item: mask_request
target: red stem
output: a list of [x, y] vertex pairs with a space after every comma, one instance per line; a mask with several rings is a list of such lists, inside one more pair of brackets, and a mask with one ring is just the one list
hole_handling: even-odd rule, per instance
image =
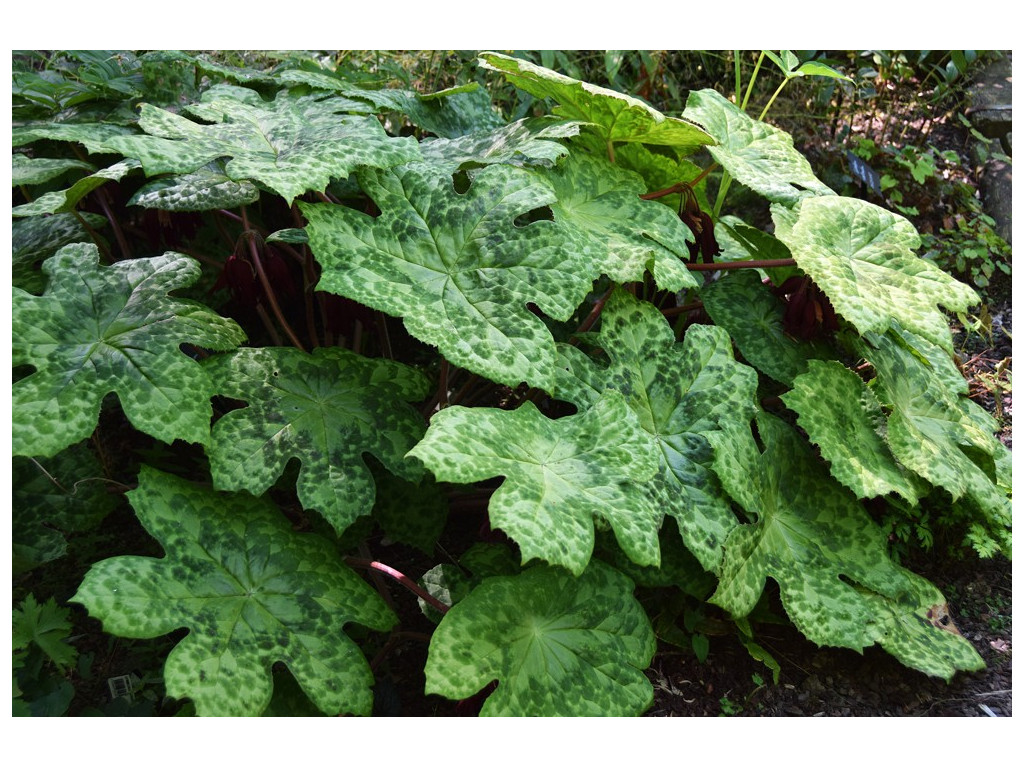
[[796, 260], [792, 258], [785, 259], [740, 261], [686, 264], [687, 268], [692, 271], [709, 271], [754, 268], [771, 268], [796, 265]]
[[400, 572], [383, 563], [360, 558], [346, 557], [344, 562], [351, 567], [366, 568], [381, 572], [397, 581], [443, 614], [447, 613], [450, 607], [428, 593], [415, 582]]

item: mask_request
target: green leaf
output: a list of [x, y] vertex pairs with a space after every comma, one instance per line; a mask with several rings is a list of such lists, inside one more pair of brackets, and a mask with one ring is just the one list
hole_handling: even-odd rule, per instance
[[931, 262], [916, 255], [920, 240], [912, 224], [900, 216], [865, 201], [842, 197], [807, 198], [800, 205], [792, 231], [776, 233], [789, 247], [798, 264], [826, 294], [837, 312], [862, 332], [885, 333], [892, 320], [952, 353], [952, 340], [946, 316], [938, 308], [938, 304], [952, 311], [963, 312], [980, 301], [972, 289], [949, 276]]
[[998, 464], [1009, 459], [1009, 452], [994, 435], [998, 424], [978, 406], [957, 392], [967, 386], [944, 351], [920, 338], [895, 330], [884, 336], [871, 335], [859, 350], [876, 369], [878, 398], [891, 410], [887, 425], [887, 439], [894, 456], [904, 465], [931, 483], [948, 491], [955, 502], [965, 496], [983, 512], [983, 529], [1005, 550], [1009, 550], [1012, 509], [1006, 491], [999, 487]]
[[386, 473], [375, 473], [377, 489], [373, 514], [388, 538], [414, 547], [428, 554], [432, 554], [435, 546], [444, 530], [448, 515], [447, 497], [439, 485], [426, 476], [416, 483]]
[[28, 186], [41, 184], [61, 176], [71, 170], [83, 170], [94, 171], [95, 167], [91, 164], [80, 160], [49, 158], [30, 158], [22, 154], [13, 154], [12, 159], [12, 186]]
[[569, 153], [568, 148], [557, 140], [578, 135], [582, 123], [545, 116], [521, 120], [486, 131], [478, 131], [451, 139], [440, 138], [424, 140], [420, 145], [421, 153], [427, 162], [452, 172], [466, 164], [489, 165], [500, 163], [519, 166], [532, 165], [550, 166]]
[[781, 300], [772, 294], [770, 288], [762, 283], [757, 273], [752, 270], [741, 270], [724, 276], [700, 291], [705, 308], [716, 324], [727, 330], [734, 340], [739, 351], [750, 364], [777, 381], [788, 384], [807, 369], [808, 359], [828, 356], [828, 350], [820, 343], [800, 341], [786, 333], [783, 321], [785, 309]]
[[648, 486], [656, 509], [675, 518], [685, 542], [708, 571], [717, 568], [725, 539], [737, 521], [711, 469], [711, 448], [706, 436], [728, 424], [747, 424], [755, 411], [756, 372], [733, 359], [730, 338], [721, 328], [695, 325], [688, 330], [683, 343], [676, 343], [673, 329], [654, 306], [636, 299], [620, 288], [609, 297], [602, 314], [601, 332], [593, 338], [593, 344], [603, 349], [611, 362], [603, 367], [570, 345], [559, 346], [564, 369], [555, 394], [583, 408], [594, 407], [608, 391], [621, 393], [651, 441], [644, 451], [653, 453], [660, 466], [656, 477]]
[[252, 716], [264, 711], [272, 697], [271, 666], [276, 662], [285, 663], [308, 697], [325, 713], [371, 713], [373, 676], [361, 651], [342, 629], [351, 621], [384, 632], [397, 621], [378, 594], [342, 563], [331, 544], [315, 535], [297, 533], [270, 503], [244, 495], [223, 495], [144, 466], [136, 489], [127, 495], [146, 530], [160, 542], [167, 554], [163, 559], [122, 555], [93, 564], [72, 601], [83, 604], [91, 615], [102, 621], [104, 631], [124, 637], [154, 638], [186, 626], [191, 631], [169, 654], [163, 671], [168, 696], [193, 699], [199, 716]]
[[376, 487], [362, 454], [371, 453], [393, 473], [417, 481], [423, 469], [403, 459], [426, 429], [421, 415], [407, 403], [425, 399], [430, 383], [418, 372], [394, 361], [366, 358], [339, 348], [316, 348], [310, 355], [295, 348], [242, 348], [233, 353], [208, 357], [202, 365], [218, 393], [249, 403], [246, 408], [231, 411], [216, 421], [207, 447], [214, 487], [219, 490], [247, 490], [257, 496], [264, 494], [282, 474], [290, 458], [298, 458], [302, 464], [297, 483], [298, 498], [305, 509], [316, 509], [329, 521], [339, 535], [360, 516], [371, 513]]
[[81, 179], [66, 190], [45, 193], [31, 202], [17, 206], [12, 209], [12, 215], [16, 217], [38, 216], [43, 214], [72, 211], [79, 201], [95, 189], [111, 181], [118, 181], [132, 171], [140, 167], [138, 162], [133, 160], [125, 160]]
[[574, 79], [537, 65], [497, 53], [482, 53], [479, 60], [482, 67], [503, 73], [510, 83], [538, 98], [550, 98], [559, 104], [553, 109], [554, 115], [590, 123], [603, 143], [634, 142], [675, 147], [685, 154], [694, 152], [704, 145], [713, 144], [713, 139], [699, 127], [683, 119], [668, 117], [639, 100], [623, 94]]
[[[627, 144], [615, 149], [615, 163], [617, 167], [632, 171], [642, 176], [646, 184], [645, 192], [660, 191], [683, 181], [691, 182], [703, 173], [703, 169], [688, 159], [684, 158], [670, 157], [660, 152], [651, 150], [641, 144]], [[706, 197], [706, 179], [702, 178], [692, 187], [702, 210], [710, 210]], [[681, 204], [681, 195], [677, 193], [656, 198], [658, 202], [678, 214]]]
[[130, 422], [140, 430], [169, 443], [176, 439], [203, 443], [208, 436], [213, 386], [199, 364], [178, 350], [186, 342], [214, 350], [230, 349], [245, 339], [240, 327], [196, 302], [167, 296], [167, 292], [196, 282], [200, 273], [198, 262], [171, 251], [159, 257], [123, 261], [109, 267], [100, 267], [96, 246], [71, 243], [45, 262], [42, 270], [51, 278], [43, 296], [34, 296], [14, 287], [12, 305], [13, 365], [34, 365], [35, 372], [13, 384], [13, 439], [14, 455], [49, 456], [89, 436], [96, 426], [103, 396], [115, 391]]
[[554, 372], [555, 345], [547, 325], [526, 306], [531, 302], [556, 320], [567, 321], [593, 286], [576, 235], [558, 222], [538, 221], [522, 226], [513, 225], [516, 217], [555, 202], [550, 186], [528, 171], [504, 165], [491, 166], [475, 174], [467, 192], [457, 193], [449, 174], [425, 164], [411, 164], [398, 169], [360, 172], [359, 182], [383, 213], [376, 218], [338, 205], [298, 203], [307, 220], [311, 248], [323, 269], [318, 289], [336, 293], [403, 319], [412, 336], [437, 347], [449, 361], [500, 383], [515, 386], [524, 380], [537, 387], [550, 388]]
[[643, 484], [657, 472], [657, 458], [651, 451], [650, 442], [621, 396], [610, 392], [585, 413], [554, 420], [546, 418], [529, 400], [514, 411], [453, 406], [435, 414], [422, 441], [412, 451], [441, 481], [471, 483], [503, 475], [506, 479], [489, 501], [490, 524], [505, 531], [520, 546], [523, 564], [535, 558], [566, 567], [578, 576], [585, 569], [593, 551], [595, 523], [610, 526], [624, 551], [635, 561], [646, 566], [659, 564], [658, 535], [660, 516]]
[[85, 225], [96, 231], [108, 223], [104, 216], [87, 213], [77, 215], [72, 212], [52, 215], [17, 219], [12, 223], [12, 270], [13, 284], [26, 291], [36, 294], [42, 293], [46, 285], [46, 278], [38, 266], [40, 262], [53, 255], [63, 246], [74, 242], [91, 241], [91, 236]]
[[832, 475], [861, 498], [871, 498], [895, 492], [913, 504], [919, 495], [904, 470], [894, 458], [885, 441], [885, 418], [880, 405], [872, 392], [859, 376], [837, 361], [809, 361], [807, 372], [793, 380], [793, 390], [781, 396], [784, 403], [798, 414], [798, 423], [821, 450], [822, 456], [829, 462]]
[[932, 584], [889, 561], [884, 532], [872, 522], [854, 496], [834, 481], [795, 430], [777, 418], [763, 413], [757, 419], [758, 434], [765, 448], [762, 454], [749, 430], [711, 435], [716, 448], [715, 467], [725, 487], [746, 510], [756, 517], [756, 522], [736, 528], [728, 539], [718, 589], [710, 600], [739, 618], [753, 610], [769, 576], [779, 584], [783, 606], [799, 630], [815, 644], [848, 647], [858, 651], [877, 643], [912, 668], [950, 679], [957, 670], [976, 670], [985, 665], [971, 646], [957, 633], [933, 623], [928, 613], [946, 602]]
[[844, 80], [849, 82], [853, 82], [852, 78], [827, 65], [817, 61], [807, 61], [800, 65], [793, 73], [799, 76], [813, 76]]
[[108, 123], [92, 123], [78, 124], [49, 122], [43, 124], [15, 127], [12, 132], [12, 146], [17, 147], [40, 140], [49, 140], [82, 143], [91, 154], [102, 154], [111, 153], [115, 151], [107, 145], [108, 141], [116, 137], [130, 135], [133, 131], [129, 128]]
[[216, 122], [205, 125], [143, 103], [139, 126], [152, 135], [109, 139], [107, 146], [141, 161], [147, 175], [192, 173], [217, 158], [230, 157], [224, 170], [231, 181], [258, 181], [282, 196], [289, 205], [295, 197], [309, 190], [322, 191], [333, 178], [345, 178], [358, 166], [388, 167], [420, 158], [414, 138], [388, 138], [376, 117], [348, 115], [350, 101], [321, 95], [295, 97], [282, 90], [274, 102], [254, 104], [223, 96], [202, 105], [202, 118]]
[[157, 179], [141, 187], [129, 200], [127, 204], [162, 210], [186, 212], [234, 208], [256, 202], [259, 198], [259, 190], [256, 185], [248, 181], [235, 182], [215, 163], [188, 174]]
[[596, 268], [619, 283], [643, 281], [645, 271], [650, 271], [660, 289], [677, 291], [699, 285], [684, 264], [689, 258], [686, 238], [689, 231], [676, 215], [658, 203], [639, 198], [646, 192], [646, 184], [638, 174], [615, 167], [602, 158], [573, 153], [557, 168], [539, 173], [552, 184], [557, 200], [551, 207], [554, 218], [582, 232]]
[[432, 637], [426, 667], [426, 692], [457, 700], [471, 696], [496, 679], [499, 685], [482, 706], [481, 716], [636, 716], [646, 710], [653, 701], [653, 688], [643, 673], [656, 650], [655, 636], [641, 605], [632, 596], [633, 584], [628, 578], [596, 560], [576, 579], [555, 568], [539, 565], [517, 576], [489, 578], [448, 612]]
[[72, 628], [69, 609], [58, 606], [55, 599], [51, 598], [40, 605], [30, 593], [13, 612], [13, 624], [12, 647], [15, 650], [28, 648], [32, 644], [38, 646], [60, 669], [66, 669], [72, 666], [77, 656], [77, 650], [66, 642]]
[[116, 500], [103, 481], [103, 471], [99, 463], [83, 442], [56, 455], [52, 460], [38, 463], [32, 459], [16, 456], [12, 460], [12, 534], [13, 570], [16, 575], [64, 555], [67, 543], [62, 532], [86, 530], [98, 524], [115, 506]]
[[786, 132], [752, 118], [713, 89], [690, 92], [684, 114], [686, 118], [702, 125], [719, 143], [708, 148], [712, 156], [733, 178], [771, 201], [791, 206], [804, 197], [819, 195], [833, 196], [835, 192], [816, 178], [806, 158], [794, 149], [791, 136]]

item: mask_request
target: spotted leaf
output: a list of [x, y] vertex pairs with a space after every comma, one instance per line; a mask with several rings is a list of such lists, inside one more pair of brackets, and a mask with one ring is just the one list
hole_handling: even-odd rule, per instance
[[425, 399], [430, 385], [426, 378], [414, 370], [394, 361], [366, 358], [339, 348], [318, 348], [311, 355], [293, 348], [246, 348], [204, 360], [204, 368], [219, 393], [248, 403], [248, 407], [229, 412], [216, 422], [207, 448], [214, 485], [219, 490], [247, 490], [259, 497], [280, 477], [290, 459], [297, 458], [302, 462], [296, 487], [302, 507], [319, 511], [340, 535], [358, 516], [369, 514], [375, 502], [375, 483], [362, 454], [372, 454], [392, 472], [408, 480], [418, 480], [423, 468], [404, 458], [426, 429], [421, 416], [407, 403]]
[[271, 665], [285, 663], [307, 696], [326, 714], [370, 714], [373, 676], [359, 648], [343, 631], [350, 621], [384, 632], [397, 621], [378, 594], [341, 562], [333, 546], [317, 535], [295, 533], [288, 522], [269, 502], [248, 496], [219, 494], [144, 465], [137, 488], [127, 495], [141, 522], [167, 553], [163, 558], [119, 556], [93, 564], [72, 601], [82, 604], [107, 632], [124, 637], [151, 639], [184, 627], [190, 631], [170, 652], [163, 670], [168, 695], [192, 699], [200, 716], [256, 716], [268, 706], [273, 692]]
[[782, 603], [797, 628], [815, 644], [847, 647], [858, 651], [877, 643], [911, 667], [949, 679], [957, 671], [982, 668], [982, 660], [961, 635], [932, 623], [928, 614], [929, 606], [946, 602], [928, 581], [894, 564], [888, 557], [884, 532], [870, 519], [855, 497], [833, 479], [793, 428], [763, 412], [757, 418], [758, 436], [766, 448], [760, 452], [749, 429], [711, 434], [715, 449], [715, 469], [729, 492], [756, 520], [736, 528], [727, 539], [718, 588], [710, 600], [740, 618], [755, 608], [769, 576], [779, 584]]
[[12, 311], [13, 365], [32, 365], [36, 371], [14, 383], [12, 436], [15, 455], [49, 456], [89, 436], [97, 424], [101, 402], [107, 393], [116, 392], [127, 417], [136, 428], [168, 443], [178, 439], [204, 443], [210, 431], [212, 384], [200, 365], [179, 350], [179, 344], [188, 343], [215, 350], [232, 349], [246, 338], [238, 326], [196, 302], [167, 296], [168, 291], [193, 284], [201, 273], [196, 261], [171, 251], [159, 257], [123, 261], [106, 268], [98, 264], [98, 249], [92, 244], [68, 244], [42, 265], [50, 280], [42, 296], [34, 296], [14, 287]]
[[1011, 505], [1006, 488], [1010, 483], [1003, 470], [1009, 463], [1010, 452], [995, 436], [998, 426], [992, 417], [966, 397], [966, 383], [947, 353], [937, 346], [904, 331], [894, 329], [884, 336], [871, 334], [860, 345], [860, 351], [873, 365], [877, 374], [877, 393], [881, 401], [891, 412], [887, 421], [887, 440], [894, 456], [904, 465], [931, 483], [948, 491], [954, 501], [965, 498], [982, 512], [978, 524], [997, 548], [1010, 552]]
[[766, 123], [755, 120], [713, 89], [690, 91], [683, 117], [703, 126], [717, 142], [708, 149], [714, 159], [736, 180], [773, 202], [792, 205], [807, 196], [836, 194], [829, 187], [816, 178], [807, 159], [794, 148], [792, 138], [789, 134]]
[[894, 319], [905, 328], [952, 352], [952, 340], [947, 320], [939, 306], [955, 311], [965, 311], [980, 300], [973, 289], [949, 276], [932, 263], [914, 254], [921, 242], [912, 224], [901, 216], [867, 202], [845, 197], [806, 198], [800, 205], [795, 222], [777, 235], [789, 247], [797, 263], [827, 295], [837, 313], [854, 325], [860, 333], [885, 333]]
[[620, 288], [609, 297], [602, 314], [601, 332], [593, 337], [593, 344], [604, 350], [610, 362], [606, 366], [590, 359], [577, 349], [564, 344], [559, 349], [564, 368], [555, 394], [583, 408], [591, 407], [608, 390], [621, 393], [647, 435], [660, 467], [655, 480], [647, 485], [658, 510], [675, 518], [686, 544], [708, 571], [717, 568], [726, 537], [737, 523], [729, 501], [711, 469], [712, 451], [706, 437], [724, 424], [743, 425], [753, 418], [757, 373], [734, 360], [728, 335], [717, 327], [692, 325], [682, 343], [676, 343], [673, 329], [653, 305], [637, 300]]
[[620, 283], [643, 280], [646, 270], [652, 274], [659, 288], [674, 291], [697, 287], [697, 283], [683, 263], [690, 258], [686, 240], [689, 231], [676, 214], [657, 202], [644, 200], [639, 197], [646, 192], [646, 184], [640, 175], [616, 167], [602, 158], [573, 153], [557, 168], [539, 172], [552, 184], [557, 200], [551, 207], [555, 220], [571, 225], [584, 235], [596, 269]]
[[656, 473], [658, 461], [650, 441], [620, 395], [610, 392], [585, 413], [554, 420], [546, 418], [529, 400], [512, 412], [490, 408], [449, 407], [435, 414], [422, 441], [411, 451], [442, 481], [470, 483], [501, 476], [508, 478], [490, 499], [489, 510], [492, 525], [505, 531], [520, 547], [524, 564], [535, 557], [565, 567], [577, 575], [584, 571], [594, 548], [594, 523], [611, 527], [622, 549], [635, 561], [646, 566], [659, 564], [658, 532], [660, 516], [643, 484]]
[[458, 700], [472, 696], [495, 680], [499, 683], [482, 706], [481, 716], [634, 716], [643, 713], [653, 701], [653, 689], [643, 672], [650, 663], [656, 648], [655, 634], [643, 609], [633, 596], [633, 582], [612, 568], [595, 559], [577, 579], [557, 568], [538, 565], [517, 576], [487, 578], [448, 612], [432, 636], [426, 667], [426, 692]]
[[200, 106], [202, 118], [216, 121], [206, 125], [143, 103], [139, 125], [148, 135], [111, 138], [106, 145], [126, 156], [140, 161], [147, 175], [191, 173], [219, 158], [231, 158], [224, 167], [228, 178], [236, 182], [249, 181], [262, 183], [290, 202], [308, 190], [322, 191], [332, 178], [345, 178], [359, 165], [386, 167], [420, 158], [414, 138], [389, 138], [375, 116], [346, 114], [353, 107], [349, 100], [324, 95], [294, 96], [282, 90], [273, 102], [263, 103], [257, 96], [243, 101], [233, 91], [230, 99], [223, 90]]
[[669, 117], [654, 109], [644, 102], [621, 93], [571, 78], [546, 68], [501, 54], [488, 52], [480, 55], [480, 63], [482, 67], [503, 73], [510, 83], [538, 98], [550, 98], [558, 104], [553, 110], [554, 115], [587, 122], [603, 143], [636, 142], [673, 147], [688, 155], [703, 146], [714, 143], [714, 139], [702, 129], [687, 120]]
[[907, 472], [894, 458], [885, 440], [885, 416], [874, 394], [858, 375], [837, 361], [809, 361], [807, 372], [795, 378], [793, 390], [781, 396], [786, 405], [798, 414], [798, 423], [808, 434], [811, 441], [820, 447], [823, 456], [829, 463], [833, 476], [862, 499], [896, 493], [913, 503], [919, 495]]
[[376, 219], [346, 207], [327, 204], [297, 204], [307, 219], [310, 247], [324, 269], [317, 288], [339, 294], [403, 319], [412, 336], [438, 347], [447, 360], [511, 387], [523, 381], [549, 389], [554, 372], [555, 344], [548, 327], [527, 305], [531, 302], [553, 318], [567, 321], [593, 285], [577, 236], [558, 222], [538, 221], [517, 227], [514, 219], [555, 201], [551, 187], [526, 170], [504, 165], [491, 166], [476, 174], [467, 192], [456, 192], [450, 173], [425, 164], [412, 164], [386, 171], [368, 170], [359, 173], [359, 182], [383, 213]]

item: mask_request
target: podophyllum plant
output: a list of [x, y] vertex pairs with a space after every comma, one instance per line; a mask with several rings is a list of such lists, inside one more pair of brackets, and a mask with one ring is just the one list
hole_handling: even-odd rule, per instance
[[[112, 634], [140, 639], [189, 630], [165, 661], [166, 692], [193, 701], [199, 715], [257, 715], [272, 702], [274, 663], [282, 663], [321, 712], [370, 714], [374, 676], [365, 651], [374, 638], [395, 630], [398, 618], [365, 574], [384, 571], [412, 588], [436, 625], [425, 666], [426, 692], [460, 700], [486, 689], [485, 715], [636, 715], [652, 704], [653, 688], [644, 675], [657, 646], [649, 610], [633, 595], [639, 585], [686, 592], [731, 616], [750, 651], [768, 660], [749, 618], [772, 580], [792, 623], [814, 643], [860, 650], [878, 644], [909, 667], [946, 679], [984, 663], [950, 620], [946, 600], [930, 582], [893, 562], [874, 514], [941, 510], [941, 523], [982, 554], [1010, 553], [1010, 462], [991, 417], [967, 398], [943, 308], [962, 313], [978, 301], [974, 292], [917, 255], [918, 235], [905, 218], [862, 200], [838, 196], [819, 181], [787, 136], [712, 90], [692, 90], [682, 117], [669, 117], [634, 99], [498, 53], [483, 53], [479, 65], [552, 106], [551, 113], [505, 123], [477, 85], [426, 95], [349, 81], [329, 70], [292, 62], [267, 72], [230, 68], [184, 53], [161, 53], [155, 64], [208, 76], [196, 102], [166, 110], [144, 102], [132, 125], [97, 118], [40, 120], [15, 126], [14, 178], [26, 201], [14, 208], [13, 449], [19, 473], [43, 467], [66, 489], [98, 473], [87, 447], [103, 408], [120, 408], [133, 429], [164, 443], [195, 446], [193, 465], [142, 466], [127, 499], [165, 557], [117, 556], [94, 564], [73, 597]], [[400, 563], [374, 562], [368, 519], [392, 538], [431, 553], [448, 524], [449, 506], [506, 534], [506, 544], [466, 540], [415, 585]], [[39, 503], [38, 493], [16, 497], [14, 542], [22, 571], [60, 555], [62, 539], [94, 502]], [[726, 210], [730, 179], [764, 199], [772, 225], [759, 228]], [[158, 243], [172, 237], [189, 251], [147, 255], [141, 227], [155, 220]], [[772, 56], [787, 78], [836, 73], [802, 66], [787, 52]], [[282, 512], [280, 499], [291, 496], [306, 513], [298, 529]], [[229, 258], [218, 258], [210, 231], [232, 245]], [[378, 116], [385, 112], [405, 122], [388, 134]], [[708, 178], [718, 179], [717, 204], [707, 203]]]

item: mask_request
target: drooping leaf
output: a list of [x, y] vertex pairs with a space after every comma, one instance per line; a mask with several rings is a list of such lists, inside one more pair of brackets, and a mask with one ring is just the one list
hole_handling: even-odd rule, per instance
[[90, 154], [103, 154], [115, 152], [106, 144], [110, 139], [132, 134], [131, 128], [107, 123], [65, 123], [50, 122], [46, 123], [15, 127], [12, 132], [12, 146], [17, 147], [41, 140], [48, 140], [74, 142], [83, 144]]
[[140, 167], [136, 160], [124, 160], [79, 180], [68, 189], [45, 193], [31, 202], [16, 206], [12, 210], [12, 215], [16, 217], [38, 216], [44, 214], [72, 211], [79, 201], [95, 189], [110, 181], [118, 181], [132, 171]]
[[153, 180], [141, 187], [127, 203], [153, 209], [184, 212], [227, 209], [249, 204], [259, 200], [259, 188], [250, 181], [233, 181], [215, 163], [190, 173]]
[[167, 292], [194, 283], [201, 273], [195, 260], [170, 252], [158, 257], [123, 261], [109, 267], [100, 267], [95, 245], [71, 243], [45, 262], [42, 269], [51, 279], [41, 297], [13, 288], [12, 313], [13, 365], [33, 365], [36, 371], [14, 383], [12, 436], [14, 455], [49, 456], [89, 436], [97, 424], [101, 402], [107, 393], [116, 392], [127, 418], [140, 430], [169, 443], [177, 439], [204, 443], [209, 433], [211, 383], [197, 362], [178, 350], [184, 342], [218, 351], [238, 346], [246, 337], [237, 325], [196, 302], [167, 296]]
[[577, 579], [554, 567], [538, 565], [517, 576], [488, 578], [447, 613], [432, 637], [426, 667], [426, 692], [458, 700], [473, 695], [496, 679], [499, 684], [483, 705], [481, 716], [638, 716], [653, 702], [653, 688], [642, 672], [650, 663], [657, 645], [646, 613], [632, 595], [633, 582], [604, 563], [594, 560]]
[[798, 217], [790, 230], [777, 234], [789, 247], [798, 264], [826, 294], [837, 312], [862, 333], [885, 333], [893, 319], [905, 328], [952, 352], [952, 340], [947, 320], [938, 306], [962, 313], [980, 300], [973, 289], [949, 276], [929, 261], [916, 255], [920, 240], [912, 224], [898, 215], [862, 200], [842, 197], [820, 197], [803, 200], [798, 211]]
[[657, 535], [661, 517], [644, 485], [657, 471], [658, 459], [648, 438], [620, 395], [608, 393], [585, 413], [554, 420], [546, 418], [529, 400], [514, 411], [453, 406], [435, 414], [422, 441], [411, 451], [442, 481], [469, 483], [504, 475], [506, 479], [489, 502], [490, 524], [505, 531], [520, 546], [523, 564], [535, 558], [563, 566], [578, 575], [585, 569], [593, 551], [595, 523], [610, 526], [624, 551], [639, 564], [656, 565], [660, 562]]
[[757, 521], [737, 527], [727, 540], [718, 589], [710, 600], [739, 618], [753, 610], [769, 577], [779, 583], [783, 606], [799, 630], [815, 644], [847, 647], [859, 651], [876, 642], [909, 666], [948, 679], [958, 670], [975, 670], [985, 664], [961, 635], [932, 623], [929, 610], [946, 602], [931, 584], [888, 559], [884, 531], [873, 523], [851, 492], [835, 482], [796, 431], [777, 418], [763, 413], [757, 415], [758, 434], [766, 449], [761, 453], [748, 429], [710, 435], [715, 447], [715, 468], [727, 490]]
[[42, 604], [38, 603], [33, 595], [29, 594], [13, 612], [12, 650], [26, 649], [31, 645], [37, 645], [60, 669], [68, 668], [74, 663], [78, 653], [74, 647], [66, 642], [72, 630], [69, 609], [58, 606], [53, 596]]
[[[1010, 453], [993, 434], [998, 427], [993, 418], [949, 385], [950, 378], [957, 373], [947, 353], [923, 339], [895, 329], [883, 336], [872, 334], [860, 346], [860, 351], [876, 369], [878, 398], [891, 410], [887, 424], [887, 442], [897, 460], [931, 483], [948, 491], [955, 501], [965, 496], [982, 510], [986, 532], [1002, 548], [1008, 549], [1010, 542], [1011, 505], [1006, 493], [999, 485], [998, 466], [1001, 459], [1008, 459]], [[967, 386], [960, 375], [959, 387]]]
[[821, 343], [799, 340], [786, 333], [784, 325], [784, 305], [760, 279], [755, 271], [744, 269], [725, 276], [704, 288], [700, 293], [705, 308], [716, 324], [727, 330], [744, 358], [753, 366], [777, 381], [791, 385], [795, 377], [806, 371], [808, 360], [829, 356], [828, 349]]
[[649, 484], [656, 509], [675, 518], [685, 542], [707, 571], [717, 569], [725, 539], [737, 522], [729, 502], [711, 469], [712, 452], [706, 436], [726, 424], [742, 425], [753, 418], [757, 373], [733, 359], [729, 336], [718, 327], [695, 325], [688, 330], [683, 343], [676, 343], [672, 328], [655, 307], [618, 289], [609, 297], [602, 314], [601, 332], [593, 338], [593, 344], [603, 349], [611, 362], [604, 367], [571, 346], [560, 345], [560, 356], [565, 369], [559, 379], [556, 395], [582, 408], [591, 407], [607, 391], [621, 392], [651, 442], [648, 448], [660, 463], [656, 480]]
[[620, 169], [601, 158], [573, 152], [558, 168], [540, 172], [553, 186], [557, 200], [550, 205], [556, 221], [562, 221], [583, 233], [594, 263], [600, 271], [620, 283], [643, 280], [645, 271], [652, 274], [659, 288], [674, 291], [698, 286], [697, 282], [683, 264], [689, 257], [686, 239], [688, 231], [677, 216], [663, 206], [639, 197], [647, 191], [643, 179], [632, 172]]
[[794, 149], [791, 135], [763, 122], [756, 121], [712, 88], [690, 92], [684, 112], [684, 117], [702, 125], [717, 143], [707, 148], [712, 156], [733, 178], [771, 201], [791, 206], [804, 197], [820, 195], [833, 196], [834, 191], [816, 178], [807, 159]]
[[362, 454], [373, 454], [394, 474], [416, 481], [423, 468], [403, 459], [426, 429], [421, 416], [408, 403], [425, 399], [430, 384], [422, 374], [395, 361], [365, 358], [341, 348], [317, 348], [310, 354], [294, 348], [242, 348], [232, 353], [208, 357], [202, 365], [218, 393], [247, 402], [248, 407], [228, 412], [215, 423], [207, 449], [214, 486], [219, 490], [247, 490], [259, 497], [279, 478], [291, 458], [298, 458], [302, 464], [297, 483], [298, 497], [304, 508], [318, 510], [340, 535], [357, 517], [371, 513], [376, 487]]
[[224, 170], [231, 181], [259, 181], [283, 197], [287, 203], [308, 190], [322, 191], [333, 178], [345, 178], [358, 166], [389, 167], [420, 158], [415, 139], [388, 137], [375, 116], [349, 115], [350, 101], [321, 95], [295, 97], [282, 90], [273, 102], [255, 104], [224, 97], [203, 104], [202, 116], [217, 122], [205, 125], [143, 103], [139, 126], [151, 135], [109, 139], [107, 146], [140, 161], [148, 175], [191, 173], [219, 158], [230, 157]]
[[478, 131], [450, 139], [440, 138], [424, 140], [420, 145], [421, 153], [427, 162], [453, 172], [465, 164], [483, 165], [504, 164], [521, 166], [532, 165], [552, 166], [569, 152], [568, 148], [557, 140], [578, 135], [582, 123], [545, 116], [525, 119], [484, 131]]
[[57, 178], [71, 170], [81, 170], [94, 171], [95, 167], [91, 164], [80, 160], [42, 157], [31, 158], [23, 154], [12, 154], [12, 171], [11, 178], [12, 186], [30, 186], [44, 183], [53, 179]]
[[88, 213], [80, 213], [81, 219], [73, 213], [62, 213], [49, 216], [19, 218], [12, 223], [12, 276], [14, 285], [30, 293], [39, 294], [45, 289], [46, 278], [38, 266], [40, 262], [53, 255], [62, 247], [73, 242], [90, 241], [92, 236], [86, 227], [90, 227], [95, 232], [108, 224], [104, 216]]
[[589, 123], [603, 143], [634, 142], [674, 147], [684, 154], [690, 154], [704, 145], [712, 144], [714, 139], [697, 126], [683, 119], [668, 117], [638, 99], [563, 75], [546, 68], [501, 54], [488, 52], [480, 54], [480, 66], [503, 73], [510, 83], [538, 98], [550, 98], [559, 105], [552, 110], [556, 115]]
[[885, 417], [875, 396], [860, 377], [837, 361], [809, 361], [807, 371], [793, 380], [793, 389], [781, 396], [786, 405], [798, 414], [798, 423], [821, 450], [823, 457], [829, 462], [832, 475], [861, 498], [870, 498], [894, 492], [913, 503], [919, 495], [905, 471], [894, 458], [885, 441]]
[[325, 713], [370, 714], [373, 676], [361, 651], [342, 629], [351, 621], [384, 632], [397, 620], [376, 592], [341, 562], [332, 545], [315, 535], [296, 533], [271, 503], [245, 495], [224, 495], [144, 466], [136, 489], [127, 495], [145, 529], [163, 545], [165, 558], [120, 556], [94, 563], [72, 601], [83, 604], [92, 616], [102, 620], [104, 631], [124, 637], [150, 638], [187, 626], [189, 633], [170, 653], [163, 670], [169, 696], [192, 699], [200, 716], [252, 716], [264, 711], [272, 697], [271, 666], [282, 661], [312, 701]]
[[387, 171], [367, 170], [359, 174], [360, 183], [382, 212], [376, 219], [340, 205], [298, 203], [308, 222], [310, 247], [323, 269], [318, 289], [336, 293], [403, 319], [412, 336], [437, 347], [450, 362], [512, 387], [524, 381], [549, 389], [554, 372], [555, 344], [548, 327], [526, 305], [533, 303], [549, 316], [565, 322], [591, 289], [592, 279], [574, 234], [558, 222], [540, 221], [515, 227], [516, 217], [555, 202], [551, 187], [528, 171], [504, 165], [488, 167], [476, 174], [467, 192], [457, 193], [449, 174], [425, 164], [412, 164]]

